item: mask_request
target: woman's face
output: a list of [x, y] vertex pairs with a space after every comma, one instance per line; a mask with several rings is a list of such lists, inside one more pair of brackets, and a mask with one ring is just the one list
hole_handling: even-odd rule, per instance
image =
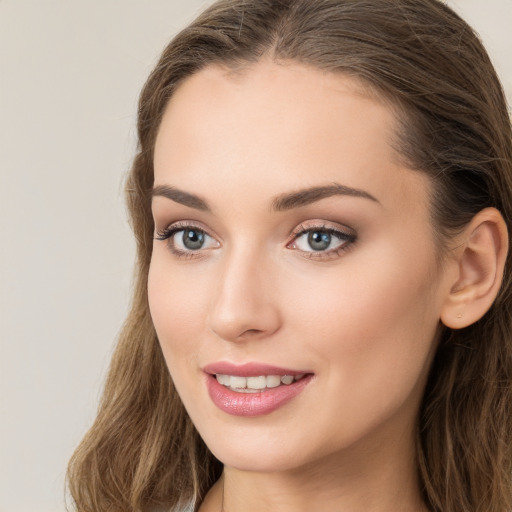
[[406, 168], [392, 147], [396, 120], [389, 106], [369, 95], [352, 79], [293, 64], [281, 65], [263, 61], [238, 73], [212, 66], [196, 74], [180, 86], [167, 107], [156, 142], [154, 203], [155, 237], [149, 279], [149, 297], [151, 313], [170, 373], [189, 415], [212, 452], [228, 466], [257, 471], [285, 471], [330, 459], [354, 463], [354, 453], [366, 453], [373, 462], [381, 453], [412, 448], [414, 422], [435, 347], [441, 307], [449, 289], [446, 272], [438, 267], [428, 201], [429, 183], [425, 175]]

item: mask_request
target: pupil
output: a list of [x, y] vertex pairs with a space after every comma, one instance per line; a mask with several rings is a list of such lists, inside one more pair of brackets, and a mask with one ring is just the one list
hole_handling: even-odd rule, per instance
[[194, 230], [185, 230], [183, 234], [183, 243], [186, 248], [190, 250], [196, 250], [201, 248], [204, 243], [204, 233]]
[[311, 248], [316, 251], [321, 251], [326, 249], [329, 247], [331, 240], [331, 235], [328, 233], [320, 231], [311, 232], [308, 236], [308, 242]]

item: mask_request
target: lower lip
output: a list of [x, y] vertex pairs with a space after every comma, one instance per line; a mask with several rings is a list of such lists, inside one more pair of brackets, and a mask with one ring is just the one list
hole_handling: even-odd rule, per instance
[[220, 384], [213, 375], [207, 375], [207, 386], [210, 398], [217, 407], [228, 414], [236, 416], [244, 416], [248, 417], [268, 414], [283, 406], [303, 391], [312, 379], [313, 375], [307, 375], [301, 379], [289, 385], [282, 385], [275, 388], [267, 388], [261, 392], [251, 393], [242, 393], [236, 392]]

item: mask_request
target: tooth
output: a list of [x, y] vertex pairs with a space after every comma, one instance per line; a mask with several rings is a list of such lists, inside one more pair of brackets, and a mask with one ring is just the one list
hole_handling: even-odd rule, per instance
[[233, 388], [246, 388], [247, 386], [247, 379], [246, 377], [234, 376], [230, 376], [230, 382], [229, 386]]
[[221, 385], [228, 386], [230, 385], [230, 376], [221, 374], [216, 374], [216, 378], [217, 380]]
[[256, 377], [248, 377], [247, 380], [247, 388], [256, 389], [261, 390], [259, 389], [264, 389], [266, 386], [266, 377], [264, 376], [258, 376]]
[[234, 388], [233, 390], [239, 393], [251, 394], [252, 393], [259, 393], [260, 391], [261, 390], [246, 388]]
[[296, 381], [300, 380], [301, 379], [306, 375], [304, 374], [299, 374], [295, 376], [294, 379]]
[[287, 385], [291, 384], [294, 380], [294, 377], [289, 375], [286, 375], [282, 377], [281, 380], [282, 383]]
[[271, 388], [273, 388], [278, 387], [281, 383], [281, 377], [277, 375], [270, 375], [266, 377], [266, 387]]

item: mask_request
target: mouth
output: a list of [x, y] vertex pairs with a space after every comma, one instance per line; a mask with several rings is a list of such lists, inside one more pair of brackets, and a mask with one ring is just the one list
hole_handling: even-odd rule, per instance
[[217, 407], [228, 414], [238, 416], [256, 416], [268, 414], [280, 408], [302, 393], [308, 385], [313, 380], [314, 374], [303, 370], [296, 371], [257, 363], [251, 363], [240, 365], [224, 362], [219, 362], [207, 366], [203, 368], [207, 378], [206, 383], [210, 398]]
[[303, 373], [302, 374], [292, 375], [271, 375], [249, 376], [245, 376], [221, 374], [215, 374], [215, 377], [218, 383], [234, 392], [241, 393], [254, 393], [263, 392], [268, 389], [273, 389], [282, 386], [288, 386], [304, 378], [307, 374]]

